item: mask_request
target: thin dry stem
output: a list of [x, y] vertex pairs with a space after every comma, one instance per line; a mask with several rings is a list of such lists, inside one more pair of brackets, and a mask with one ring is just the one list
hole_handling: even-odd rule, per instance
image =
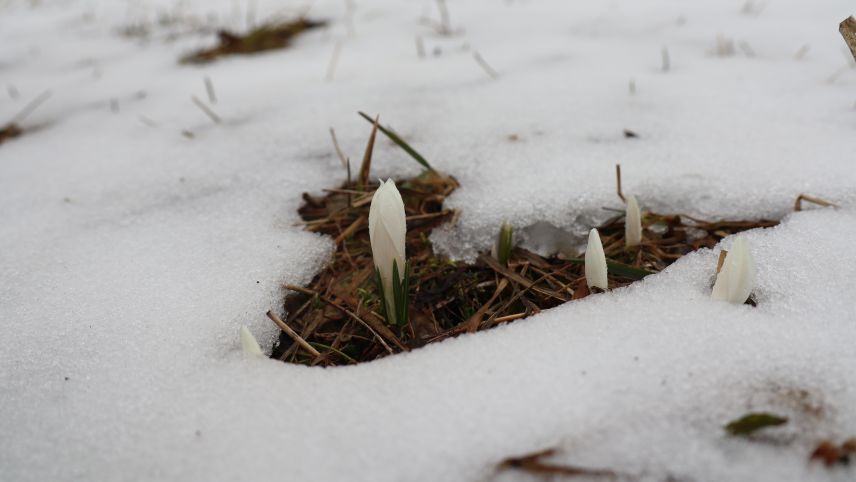
[[266, 315], [279, 326], [282, 330], [284, 332], [296, 342], [305, 350], [316, 358], [321, 356], [321, 354], [297, 333], [291, 328], [276, 314], [269, 310]]
[[206, 105], [196, 96], [191, 97], [192, 102], [210, 118], [215, 124], [221, 124], [221, 119], [211, 108]]
[[796, 198], [794, 206], [794, 211], [800, 211], [803, 209], [802, 202], [805, 201], [818, 205], [825, 207], [838, 207], [838, 205], [820, 198], [819, 198], [802, 193]]

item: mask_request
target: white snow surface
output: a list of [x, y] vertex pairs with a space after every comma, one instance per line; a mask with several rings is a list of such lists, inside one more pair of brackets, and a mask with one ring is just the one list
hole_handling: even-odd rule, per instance
[[[302, 11], [309, 3], [107, 1], [0, 2], [0, 100], [0, 123], [12, 118], [28, 100], [49, 89], [53, 96], [21, 124], [31, 131], [0, 145], [0, 480], [276, 480], [439, 481], [529, 480], [524, 473], [494, 469], [505, 458], [556, 446], [555, 462], [615, 470], [634, 480], [750, 481], [853, 480], [854, 468], [827, 469], [806, 460], [816, 442], [856, 436], [856, 289], [854, 283], [856, 109], [856, 71], [836, 27], [853, 12], [853, 1], [535, 1], [447, 0], [455, 35], [441, 37], [419, 17], [439, 18], [434, 1], [355, 0], [350, 22], [345, 0], [313, 1], [309, 16], [331, 20], [329, 27], [303, 35], [289, 49], [197, 66], [178, 65], [178, 56], [215, 40], [185, 29], [190, 18], [232, 26]], [[306, 283], [328, 258], [332, 242], [295, 226], [302, 191], [318, 192], [345, 179], [328, 137], [332, 125], [351, 159], [360, 159], [369, 128], [356, 110], [379, 114], [439, 169], [457, 177], [463, 185], [447, 202], [463, 212], [458, 226], [433, 235], [439, 249], [463, 259], [488, 248], [503, 218], [520, 227], [544, 221], [580, 235], [611, 213], [602, 206], [621, 207], [614, 193], [613, 165], [622, 163], [625, 192], [636, 194], [643, 208], [713, 217], [786, 218], [777, 228], [747, 233], [758, 267], [757, 308], [709, 300], [718, 248], [691, 254], [664, 272], [629, 287], [568, 304], [513, 324], [360, 366], [326, 369], [295, 366], [242, 354], [237, 329], [245, 323], [268, 351], [278, 332], [263, 312], [282, 307], [282, 282]], [[722, 425], [753, 409], [785, 414], [791, 421], [756, 441], [726, 437]], [[374, 175], [406, 177], [420, 168], [384, 138], [375, 149]], [[213, 79], [221, 124], [215, 126], [189, 99], [206, 99], [203, 76]], [[784, 216], [802, 191], [843, 205]], [[148, 26], [147, 40], [119, 35], [129, 25]], [[343, 46], [331, 80], [324, 80], [337, 41]], [[472, 57], [476, 50], [500, 76], [492, 80]], [[415, 36], [421, 36], [427, 56], [418, 58]], [[671, 67], [661, 68], [664, 47]], [[624, 139], [625, 127], [640, 135]]]

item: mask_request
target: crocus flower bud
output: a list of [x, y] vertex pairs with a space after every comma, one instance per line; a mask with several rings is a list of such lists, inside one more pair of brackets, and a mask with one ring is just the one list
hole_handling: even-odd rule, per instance
[[635, 196], [627, 196], [625, 223], [625, 242], [627, 247], [635, 246], [641, 243], [642, 236], [641, 213]]
[[393, 278], [393, 263], [395, 262], [398, 272], [398, 279], [403, 281], [405, 273], [405, 248], [406, 224], [404, 204], [402, 198], [393, 181], [390, 179], [381, 183], [373, 196], [368, 217], [370, 239], [374, 263], [379, 272], [387, 305], [385, 310], [390, 319], [386, 320], [392, 324], [396, 324], [395, 317]]
[[241, 325], [239, 332], [242, 349], [246, 353], [254, 355], [264, 355], [256, 339], [245, 325]]
[[736, 304], [743, 304], [749, 297], [754, 287], [755, 279], [755, 264], [751, 255], [749, 242], [744, 236], [738, 236], [726, 256], [721, 269], [717, 276], [711, 295], [713, 299], [726, 301]]
[[597, 287], [603, 290], [608, 290], [607, 265], [601, 240], [597, 229], [592, 229], [589, 234], [587, 247], [585, 254], [585, 276], [589, 288], [593, 287]]
[[506, 266], [508, 263], [513, 246], [513, 226], [505, 220], [500, 227], [496, 242], [492, 248], [491, 251], [492, 256], [498, 260], [501, 265]]

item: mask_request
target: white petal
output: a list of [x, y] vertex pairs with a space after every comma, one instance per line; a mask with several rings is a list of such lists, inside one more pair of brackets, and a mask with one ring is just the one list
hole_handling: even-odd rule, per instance
[[604, 290], [608, 289], [607, 267], [606, 260], [601, 240], [597, 229], [592, 229], [589, 234], [587, 248], [585, 254], [585, 274], [587, 283], [589, 287], [597, 287]]
[[752, 257], [748, 240], [742, 236], [738, 236], [726, 256], [722, 268], [718, 274], [711, 295], [713, 299], [725, 301], [736, 304], [742, 304], [748, 299], [754, 287], [755, 279], [755, 265]]
[[[403, 201], [393, 181], [389, 179], [381, 184], [373, 196], [369, 214], [369, 231], [374, 264], [380, 272], [381, 279], [388, 304], [393, 302], [393, 261], [397, 264], [399, 279], [403, 280], [405, 264], [406, 219]], [[388, 309], [389, 316], [394, 316], [394, 310]]]
[[239, 332], [240, 336], [241, 345], [244, 352], [249, 354], [263, 356], [263, 353], [256, 339], [255, 338], [245, 325], [241, 325]]
[[641, 213], [636, 198], [630, 194], [627, 199], [625, 222], [625, 236], [626, 246], [635, 246], [641, 243], [642, 236]]

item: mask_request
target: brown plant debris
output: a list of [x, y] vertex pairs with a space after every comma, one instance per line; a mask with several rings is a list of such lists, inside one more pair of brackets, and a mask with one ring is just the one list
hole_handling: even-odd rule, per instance
[[856, 17], [851, 16], [840, 23], [839, 30], [850, 50], [855, 60], [856, 60]]
[[618, 478], [619, 474], [615, 471], [603, 469], [594, 469], [568, 465], [560, 465], [542, 460], [553, 456], [558, 452], [554, 449], [548, 449], [527, 455], [507, 458], [498, 464], [499, 470], [517, 470], [526, 472], [533, 475], [547, 476], [552, 477], [557, 476], [572, 477], [601, 478], [609, 480], [613, 480]]
[[6, 141], [20, 136], [30, 129], [26, 130], [20, 126], [23, 121], [52, 95], [50, 91], [45, 91], [29, 102], [8, 122], [0, 128], [0, 145]]
[[[376, 181], [359, 188], [355, 180], [336, 189], [326, 189], [324, 197], [303, 193], [304, 205], [298, 210], [307, 230], [331, 236], [336, 245], [332, 260], [306, 287], [288, 286], [283, 322], [322, 355], [310, 355], [295, 337], [283, 332], [271, 355], [286, 362], [327, 366], [358, 363], [409, 350], [464, 333], [488, 329], [588, 295], [582, 258], [543, 257], [519, 247], [512, 249], [507, 265], [502, 265], [488, 253], [482, 254], [474, 264], [463, 264], [435, 254], [428, 237], [433, 229], [454, 219], [456, 213], [443, 207], [444, 200], [459, 186], [453, 177], [427, 169], [418, 177], [399, 181], [397, 185], [404, 201], [407, 220], [406, 250], [411, 269], [410, 292], [410, 322], [402, 328], [387, 326], [382, 318], [375, 282], [367, 218]], [[745, 230], [776, 225], [775, 221], [705, 221], [681, 214], [665, 215], [647, 212], [643, 214], [644, 238], [640, 246], [625, 248], [623, 213], [598, 226], [608, 261], [609, 288], [618, 288], [660, 271], [684, 255], [703, 247], [712, 248], [724, 237]]]
[[224, 56], [241, 54], [245, 55], [269, 50], [280, 49], [288, 47], [293, 38], [309, 30], [325, 26], [327, 22], [312, 20], [305, 18], [300, 18], [291, 21], [263, 24], [243, 35], [224, 30], [218, 31], [218, 42], [216, 46], [189, 54], [180, 59], [181, 63], [197, 64], [210, 62]]
[[810, 456], [810, 460], [822, 462], [825, 466], [830, 467], [837, 465], [849, 465], [852, 456], [856, 456], [856, 437], [845, 440], [840, 446], [829, 440], [824, 440], [820, 442]]
[[783, 425], [788, 422], [788, 418], [770, 413], [749, 413], [727, 424], [724, 428], [731, 436], [746, 436], [764, 428]]
[[15, 123], [10, 123], [1, 128], [0, 129], [0, 144], [8, 140], [19, 136], [23, 134], [23, 130]]

